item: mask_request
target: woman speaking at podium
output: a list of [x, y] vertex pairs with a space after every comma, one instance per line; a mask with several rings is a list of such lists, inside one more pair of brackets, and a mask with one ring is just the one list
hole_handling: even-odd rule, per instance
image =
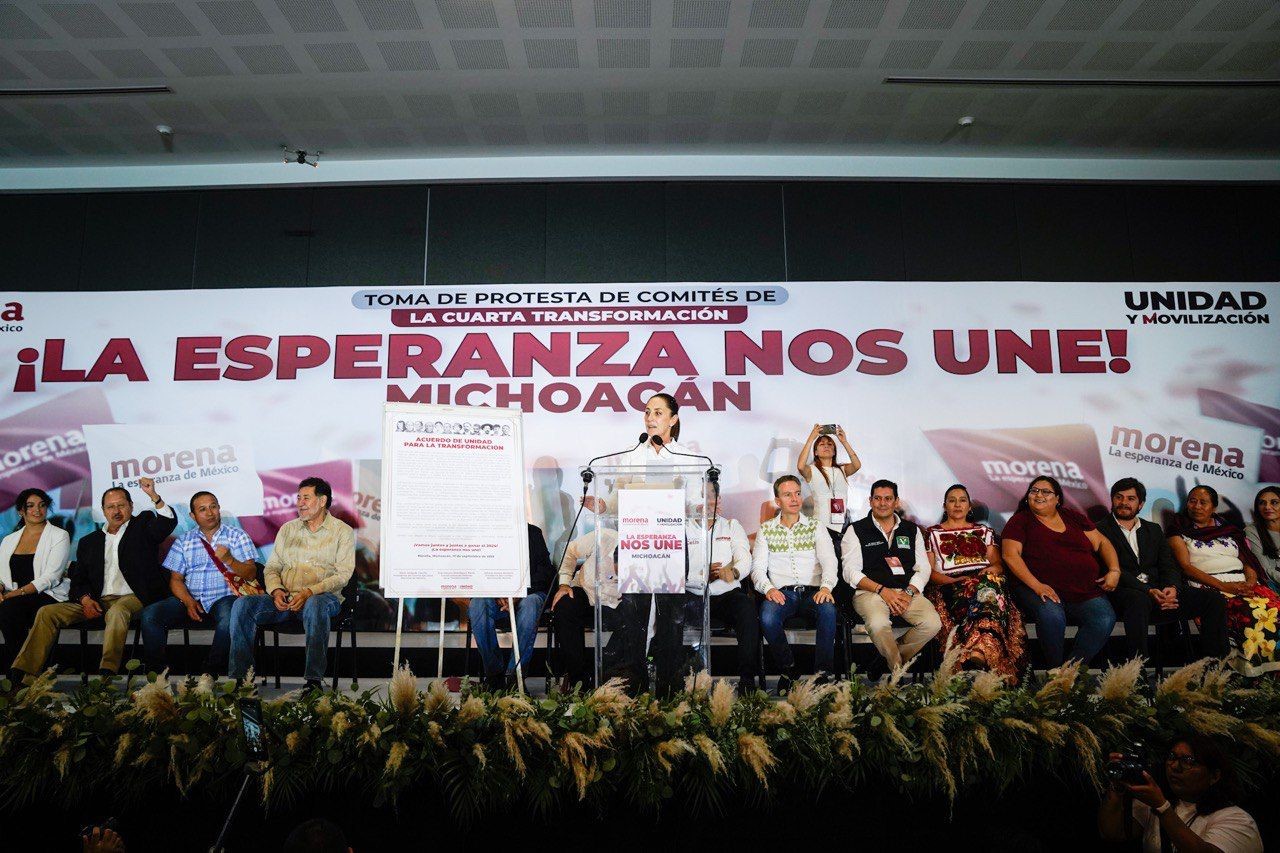
[[[635, 598], [636, 614], [647, 623], [651, 601], [656, 605], [653, 627], [652, 651], [655, 663], [656, 689], [659, 696], [671, 695], [681, 689], [685, 607], [683, 594], [624, 593], [624, 597]], [[681, 427], [678, 404], [672, 395], [656, 392], [647, 400], [644, 412], [644, 425], [648, 440], [622, 457], [621, 464], [639, 467], [661, 467], [694, 463], [693, 459], [678, 454], [692, 454], [691, 450], [678, 443]], [[633, 473], [631, 481], [643, 479], [643, 475]]]
[[[655, 393], [647, 401], [644, 412], [645, 435], [643, 441], [631, 450], [609, 458], [614, 459], [619, 467], [634, 469], [638, 472], [621, 476], [616, 479], [616, 485], [625, 485], [630, 482], [643, 481], [644, 475], [637, 469], [685, 464], [681, 461], [686, 458], [678, 454], [692, 454], [690, 449], [678, 443], [681, 427], [679, 416], [679, 405], [671, 395], [664, 393]], [[616, 511], [617, 493], [615, 488], [604, 500], [591, 496], [583, 497], [583, 504], [591, 513], [602, 514]]]
[[[682, 464], [680, 454], [691, 454], [691, 450], [678, 443], [681, 427], [679, 416], [679, 405], [670, 394], [656, 393], [648, 399], [644, 412], [644, 425], [648, 440], [622, 457], [620, 464], [638, 466]], [[655, 437], [661, 439], [660, 443], [653, 441]]]
[[[593, 497], [584, 498], [584, 506], [598, 515], [617, 512], [617, 487], [645, 480], [644, 469], [659, 469], [694, 461], [678, 454], [692, 454], [689, 449], [678, 443], [680, 431], [679, 405], [671, 394], [655, 393], [647, 400], [644, 412], [645, 439], [633, 449], [615, 457], [619, 466], [632, 472], [617, 478], [614, 488], [604, 500]], [[627, 614], [647, 626], [652, 602], [656, 599], [653, 643], [658, 693], [665, 694], [679, 690], [682, 675], [681, 666], [684, 619], [684, 594], [623, 593], [622, 598], [628, 605]], [[647, 689], [647, 674], [644, 667], [628, 667], [628, 677], [640, 682], [627, 684], [629, 692], [638, 693]], [[638, 651], [642, 654], [644, 644], [640, 642]]]

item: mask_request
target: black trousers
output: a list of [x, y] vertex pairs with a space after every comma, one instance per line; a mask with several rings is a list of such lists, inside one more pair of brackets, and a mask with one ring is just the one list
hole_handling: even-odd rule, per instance
[[1148, 630], [1150, 625], [1194, 618], [1200, 618], [1200, 632], [1203, 654], [1207, 656], [1225, 658], [1229, 652], [1225, 597], [1213, 589], [1183, 586], [1177, 592], [1179, 607], [1175, 610], [1161, 610], [1145, 590], [1125, 587], [1118, 588], [1110, 594], [1110, 598], [1124, 625], [1127, 647], [1130, 655], [1148, 656]]
[[[617, 608], [602, 608], [602, 626], [612, 634], [603, 651], [602, 669], [605, 679], [615, 674], [626, 678], [631, 689], [642, 690], [647, 683], [646, 643], [648, 616], [647, 600], [643, 614], [637, 611], [636, 596], [624, 596]], [[593, 684], [594, 658], [586, 649], [585, 634], [587, 628], [594, 625], [594, 610], [582, 588], [574, 587], [569, 595], [560, 600], [553, 609], [557, 650], [563, 676], [571, 683]]]
[[[641, 648], [645, 646], [650, 607], [656, 607], [652, 648], [658, 694], [665, 696], [677, 691], [682, 687], [684, 675], [694, 667], [685, 664], [688, 659], [683, 642], [687, 596], [683, 593], [629, 593], [622, 596], [624, 602], [631, 601], [641, 627], [638, 639]], [[647, 683], [647, 665], [645, 679], [641, 684]]]
[[[758, 616], [758, 607], [744, 588], [738, 587], [728, 592], [710, 596], [710, 613], [712, 618], [726, 622], [734, 631], [737, 643], [737, 653], [738, 673], [740, 678], [754, 679], [758, 675], [759, 665], [760, 627]], [[701, 596], [689, 596], [694, 599], [686, 609], [686, 619], [694, 619], [699, 611]]]
[[0, 673], [7, 672], [18, 652], [24, 643], [33, 624], [37, 611], [45, 605], [58, 603], [54, 598], [46, 593], [19, 596], [0, 603], [0, 633], [4, 640], [3, 649], [0, 649]]

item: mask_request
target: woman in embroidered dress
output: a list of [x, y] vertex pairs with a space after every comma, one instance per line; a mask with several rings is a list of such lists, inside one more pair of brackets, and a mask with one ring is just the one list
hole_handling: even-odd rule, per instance
[[931, 561], [932, 575], [926, 594], [935, 607], [943, 626], [938, 636], [945, 653], [957, 646], [965, 650], [959, 666], [968, 669], [989, 669], [1016, 684], [1026, 665], [1026, 636], [1020, 613], [1009, 596], [998, 549], [991, 528], [973, 521], [972, 504], [966, 486], [957, 483], [945, 491], [942, 521], [926, 531], [926, 547]]
[[1235, 652], [1230, 659], [1234, 668], [1245, 676], [1255, 676], [1280, 669], [1276, 653], [1277, 619], [1280, 597], [1259, 582], [1260, 565], [1248, 546], [1243, 532], [1215, 513], [1218, 503], [1218, 493], [1211, 487], [1199, 484], [1188, 493], [1183, 511], [1176, 517], [1168, 533], [1171, 549], [1188, 583], [1216, 589], [1227, 597], [1227, 618], [1230, 640]]

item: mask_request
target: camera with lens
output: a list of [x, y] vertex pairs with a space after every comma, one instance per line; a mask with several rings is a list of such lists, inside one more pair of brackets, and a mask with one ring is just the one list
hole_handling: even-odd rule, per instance
[[1110, 780], [1132, 785], [1145, 784], [1145, 763], [1141, 756], [1136, 753], [1126, 752], [1115, 758], [1108, 761], [1106, 769], [1107, 776]]

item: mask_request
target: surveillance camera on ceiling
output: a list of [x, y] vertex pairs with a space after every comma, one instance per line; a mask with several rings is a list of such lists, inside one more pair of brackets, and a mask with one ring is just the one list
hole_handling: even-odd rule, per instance
[[284, 163], [288, 164], [293, 163], [301, 165], [309, 165], [315, 168], [318, 164], [318, 159], [323, 152], [319, 150], [310, 152], [303, 149], [298, 149], [283, 145], [282, 149], [284, 153]]

